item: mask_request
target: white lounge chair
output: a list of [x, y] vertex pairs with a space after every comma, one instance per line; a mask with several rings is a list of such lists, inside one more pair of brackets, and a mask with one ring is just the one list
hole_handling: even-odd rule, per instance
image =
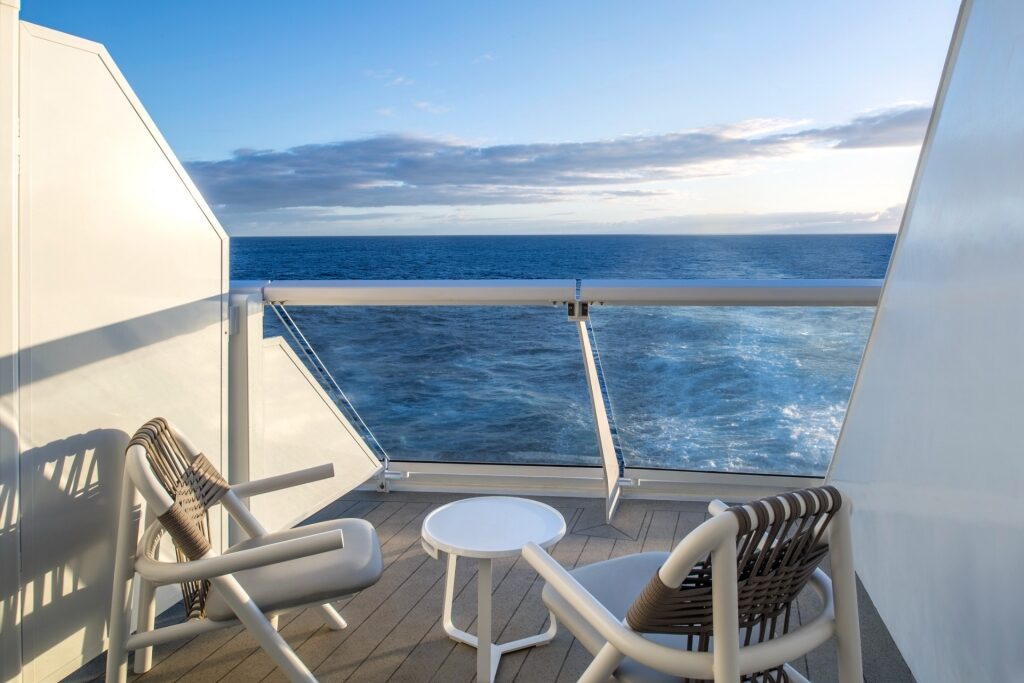
[[[292, 682], [316, 680], [276, 630], [273, 621], [275, 614], [301, 607], [316, 606], [329, 627], [340, 630], [347, 625], [329, 601], [357, 592], [377, 582], [382, 572], [382, 556], [374, 527], [362, 519], [341, 519], [268, 533], [239, 499], [331, 477], [334, 466], [327, 465], [232, 486], [181, 433], [161, 417], [144, 424], [128, 445], [123, 479], [109, 635], [107, 681], [126, 681], [128, 651], [135, 650], [135, 671], [142, 674], [152, 666], [152, 646], [242, 623]], [[188, 621], [154, 630], [156, 585], [181, 583]], [[219, 502], [250, 538], [231, 547], [223, 556], [210, 546], [209, 509]], [[137, 633], [128, 635], [135, 573], [140, 577]], [[159, 560], [159, 544], [165, 530], [173, 540], [178, 562]], [[136, 491], [141, 495], [147, 526], [139, 540]]]
[[[542, 596], [551, 613], [596, 657], [579, 680], [585, 683], [605, 683], [611, 677], [624, 683], [696, 681], [777, 683], [807, 680], [788, 663], [837, 636], [840, 683], [863, 682], [856, 590], [850, 535], [851, 503], [831, 486], [793, 492], [729, 508], [717, 500], [709, 506], [713, 516], [684, 538], [671, 553], [647, 552], [600, 562], [568, 572], [536, 544], [526, 545], [523, 555], [547, 582]], [[797, 627], [792, 604], [808, 582], [822, 598], [823, 609], [817, 616], [805, 615]], [[817, 565], [827, 553], [831, 558], [831, 580]]]

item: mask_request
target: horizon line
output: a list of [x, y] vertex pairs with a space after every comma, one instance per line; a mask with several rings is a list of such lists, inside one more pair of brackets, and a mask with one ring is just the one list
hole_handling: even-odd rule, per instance
[[892, 232], [826, 232], [804, 233], [797, 232], [781, 233], [715, 233], [711, 234], [701, 233], [521, 233], [453, 233], [397, 234], [269, 234], [265, 235], [228, 233], [231, 239], [319, 238], [385, 238], [408, 237], [710, 237], [822, 237], [826, 236], [835, 237], [896, 236], [898, 231]]

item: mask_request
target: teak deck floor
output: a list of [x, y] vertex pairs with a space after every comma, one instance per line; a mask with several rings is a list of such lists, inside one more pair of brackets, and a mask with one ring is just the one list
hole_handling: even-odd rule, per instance
[[[278, 629], [320, 681], [384, 682], [471, 682], [475, 673], [475, 649], [449, 640], [441, 626], [444, 562], [429, 558], [420, 546], [420, 529], [424, 516], [439, 505], [464, 496], [452, 494], [355, 492], [337, 500], [308, 521], [360, 516], [377, 526], [386, 568], [380, 582], [361, 593], [336, 603], [350, 627], [342, 631], [329, 631], [311, 609], [281, 616]], [[706, 505], [689, 502], [623, 500], [612, 526], [604, 524], [604, 501], [578, 498], [538, 498], [558, 509], [567, 519], [568, 534], [550, 551], [564, 566], [571, 567], [639, 551], [668, 550], [706, 518]], [[153, 670], [133, 679], [143, 683], [179, 681], [286, 681], [242, 627], [232, 627], [155, 649]], [[510, 559], [494, 563], [494, 632], [500, 642], [541, 632], [548, 616], [540, 597], [543, 583], [522, 558]], [[551, 644], [502, 656], [497, 681], [559, 683], [577, 680], [592, 658], [588, 652], [563, 628]], [[866, 679], [869, 683], [896, 682], [914, 680], [866, 594], [861, 590], [861, 616]], [[455, 624], [471, 632], [475, 631], [476, 572], [473, 560], [460, 560], [456, 579]], [[836, 680], [833, 646], [828, 644], [792, 664], [816, 683]], [[84, 681], [102, 678], [102, 657], [67, 680]], [[808, 590], [798, 603], [799, 613], [814, 615], [817, 598]], [[180, 604], [162, 615], [161, 621], [180, 619]]]

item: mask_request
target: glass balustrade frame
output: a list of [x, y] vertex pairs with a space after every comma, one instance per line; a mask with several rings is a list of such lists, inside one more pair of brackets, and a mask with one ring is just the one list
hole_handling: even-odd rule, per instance
[[[629, 467], [622, 459], [600, 358], [589, 323], [589, 312], [593, 307], [614, 306], [875, 307], [883, 281], [875, 279], [669, 280], [584, 279], [538, 280], [241, 281], [232, 283], [232, 308], [249, 313], [254, 305], [270, 305], [277, 314], [286, 307], [319, 306], [399, 307], [404, 306], [560, 306], [577, 331], [602, 466], [403, 461], [382, 455], [383, 472], [375, 488], [388, 489], [557, 495], [602, 496], [606, 501], [606, 515], [609, 520], [623, 497], [705, 499], [711, 496], [734, 496], [739, 499], [820, 483], [821, 477], [812, 476]], [[248, 402], [230, 408], [233, 420], [248, 424]], [[336, 384], [325, 367], [327, 385]], [[299, 349], [304, 350], [300, 330]]]

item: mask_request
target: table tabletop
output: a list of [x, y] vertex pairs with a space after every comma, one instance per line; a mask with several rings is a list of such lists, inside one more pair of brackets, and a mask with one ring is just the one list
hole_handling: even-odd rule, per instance
[[436, 549], [459, 556], [475, 558], [494, 558], [518, 555], [525, 544], [531, 541], [542, 547], [549, 547], [562, 538], [566, 532], [565, 519], [557, 510], [541, 502], [523, 498], [500, 496], [487, 496], [458, 500], [436, 509], [425, 518], [422, 528], [423, 540]]

